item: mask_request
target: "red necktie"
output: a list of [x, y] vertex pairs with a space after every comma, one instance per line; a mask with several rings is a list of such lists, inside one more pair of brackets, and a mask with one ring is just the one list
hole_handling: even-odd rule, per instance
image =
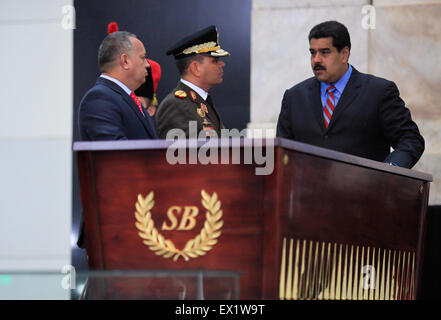
[[329, 123], [331, 120], [332, 115], [335, 107], [335, 99], [334, 94], [333, 92], [337, 89], [332, 85], [328, 87], [326, 91], [328, 95], [326, 102], [326, 104], [323, 109], [323, 112], [325, 124], [326, 128], [328, 128]]
[[141, 113], [145, 116], [144, 112], [143, 111], [142, 106], [139, 99], [138, 98], [133, 91], [130, 95], [131, 97], [137, 105]]

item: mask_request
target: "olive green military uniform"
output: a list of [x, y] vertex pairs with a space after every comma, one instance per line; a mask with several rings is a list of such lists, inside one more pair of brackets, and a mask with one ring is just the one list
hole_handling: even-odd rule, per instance
[[[212, 106], [193, 90], [179, 80], [177, 87], [160, 103], [156, 116], [156, 127], [160, 138], [165, 139], [169, 130], [178, 128], [184, 131], [187, 138], [198, 138], [201, 131], [205, 132], [200, 136], [214, 136], [213, 130], [217, 134], [217, 138], [221, 136], [221, 131], [224, 127], [221, 119], [216, 109]], [[190, 128], [189, 121], [197, 121], [197, 137], [190, 137]]]
[[[169, 131], [173, 129], [181, 129], [185, 134], [185, 138], [192, 139], [213, 136], [221, 137], [221, 131], [224, 127], [221, 119], [214, 106], [205, 100], [196, 92], [180, 80], [177, 86], [161, 103], [156, 114], [156, 127], [160, 138], [165, 139]], [[216, 26], [212, 25], [194, 33], [184, 38], [167, 50], [166, 55], [173, 55], [176, 61], [197, 55], [201, 55], [219, 58], [230, 55], [227, 51], [221, 49], [219, 42], [219, 35]], [[197, 125], [195, 129], [190, 128], [190, 121], [196, 121]], [[178, 133], [174, 133], [170, 138], [175, 138]], [[210, 100], [208, 95], [207, 100]], [[183, 72], [181, 69], [181, 76]]]

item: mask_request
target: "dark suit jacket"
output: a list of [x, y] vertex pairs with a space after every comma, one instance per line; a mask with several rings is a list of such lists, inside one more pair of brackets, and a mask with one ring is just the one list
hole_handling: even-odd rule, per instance
[[101, 77], [97, 79], [95, 86], [88, 91], [81, 101], [79, 111], [79, 122], [81, 139], [86, 141], [105, 140], [138, 139], [158, 139], [153, 120], [144, 109], [145, 118], [134, 101], [123, 89], [113, 82]]
[[[160, 138], [165, 139], [169, 130], [176, 128], [182, 129], [185, 133], [187, 138], [189, 138], [189, 121], [197, 121], [197, 135], [203, 130], [212, 127], [219, 138], [221, 134], [220, 130], [224, 128], [220, 116], [213, 105], [212, 106], [193, 90], [189, 87], [180, 81], [177, 86], [161, 103], [158, 108], [155, 118], [157, 130]], [[185, 92], [186, 97], [180, 98], [175, 96], [175, 92], [180, 91]], [[208, 113], [200, 113], [201, 104], [204, 104], [208, 108]], [[193, 99], [191, 92], [193, 92], [195, 99]]]
[[[354, 67], [351, 76], [336, 106], [330, 122], [327, 129], [324, 124], [323, 111], [320, 95], [320, 82], [314, 77], [306, 80], [287, 90], [284, 95], [277, 126], [277, 136], [294, 140], [362, 157], [378, 161], [391, 162], [399, 166], [410, 168], [414, 166], [424, 151], [424, 138], [420, 135], [417, 125], [412, 121], [410, 112], [405, 106], [404, 101], [400, 98], [398, 89], [393, 82], [370, 75], [360, 73]], [[390, 154], [390, 147], [395, 150]]]
[[[101, 77], [97, 79], [95, 86], [88, 91], [81, 101], [79, 111], [79, 123], [81, 139], [86, 141], [107, 140], [146, 139], [158, 139], [153, 120], [144, 109], [145, 118], [133, 100], [123, 89], [113, 82]], [[85, 248], [85, 242], [83, 224], [81, 224], [77, 245], [81, 248]]]

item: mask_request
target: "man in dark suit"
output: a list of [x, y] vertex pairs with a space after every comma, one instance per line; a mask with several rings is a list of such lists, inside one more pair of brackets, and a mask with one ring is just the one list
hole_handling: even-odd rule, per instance
[[145, 81], [149, 64], [146, 59], [146, 51], [141, 41], [137, 39], [135, 35], [124, 31], [110, 33], [103, 41], [99, 49], [98, 57], [101, 74], [93, 88], [88, 91], [81, 101], [79, 111], [79, 122], [81, 139], [86, 141], [103, 140], [146, 139], [156, 139], [157, 135], [153, 120], [142, 106], [134, 91], [140, 87]]
[[[158, 138], [153, 120], [142, 106], [134, 91], [140, 87], [146, 80], [148, 63], [146, 59], [146, 51], [141, 41], [137, 39], [135, 35], [124, 31], [118, 31], [110, 34], [105, 38], [100, 46], [98, 54], [98, 64], [102, 73], [93, 88], [88, 91], [81, 101], [79, 111], [79, 123], [81, 139], [86, 141], [107, 140], [154, 139]], [[82, 226], [77, 244], [81, 248], [85, 247], [84, 231]]]
[[[223, 82], [223, 68], [226, 64], [219, 58], [230, 54], [220, 48], [216, 26], [210, 26], [187, 37], [177, 43], [167, 51], [167, 55], [173, 54], [181, 77], [177, 87], [161, 102], [156, 115], [156, 124], [160, 139], [166, 139], [168, 131], [179, 128], [186, 138], [194, 138], [212, 136], [221, 136], [221, 131], [224, 127], [220, 116], [215, 108], [213, 101], [207, 92], [214, 86]], [[190, 121], [194, 121], [195, 125], [194, 130], [190, 126]]]
[[337, 21], [326, 21], [312, 28], [309, 35], [311, 59], [311, 65], [315, 76], [304, 81], [287, 90], [284, 95], [277, 126], [277, 136], [294, 140], [402, 167], [412, 168], [424, 152], [424, 140], [399, 94], [398, 88], [393, 82], [367, 74], [360, 73], [348, 63], [351, 46], [349, 34], [345, 26]]

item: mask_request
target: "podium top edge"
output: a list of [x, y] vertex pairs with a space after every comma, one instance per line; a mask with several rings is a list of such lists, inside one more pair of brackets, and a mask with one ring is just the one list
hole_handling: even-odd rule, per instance
[[267, 146], [279, 147], [328, 159], [378, 170], [421, 180], [429, 182], [433, 181], [432, 175], [418, 171], [400, 167], [393, 166], [380, 162], [312, 145], [282, 138], [233, 138], [229, 139], [211, 139], [207, 141], [203, 140], [178, 140], [174, 141], [168, 140], [130, 140], [96, 141], [82, 141], [73, 143], [73, 152], [108, 151], [143, 150], [157, 150], [166, 149], [173, 145], [174, 148], [199, 148], [203, 146], [208, 147], [212, 146], [225, 147]]

